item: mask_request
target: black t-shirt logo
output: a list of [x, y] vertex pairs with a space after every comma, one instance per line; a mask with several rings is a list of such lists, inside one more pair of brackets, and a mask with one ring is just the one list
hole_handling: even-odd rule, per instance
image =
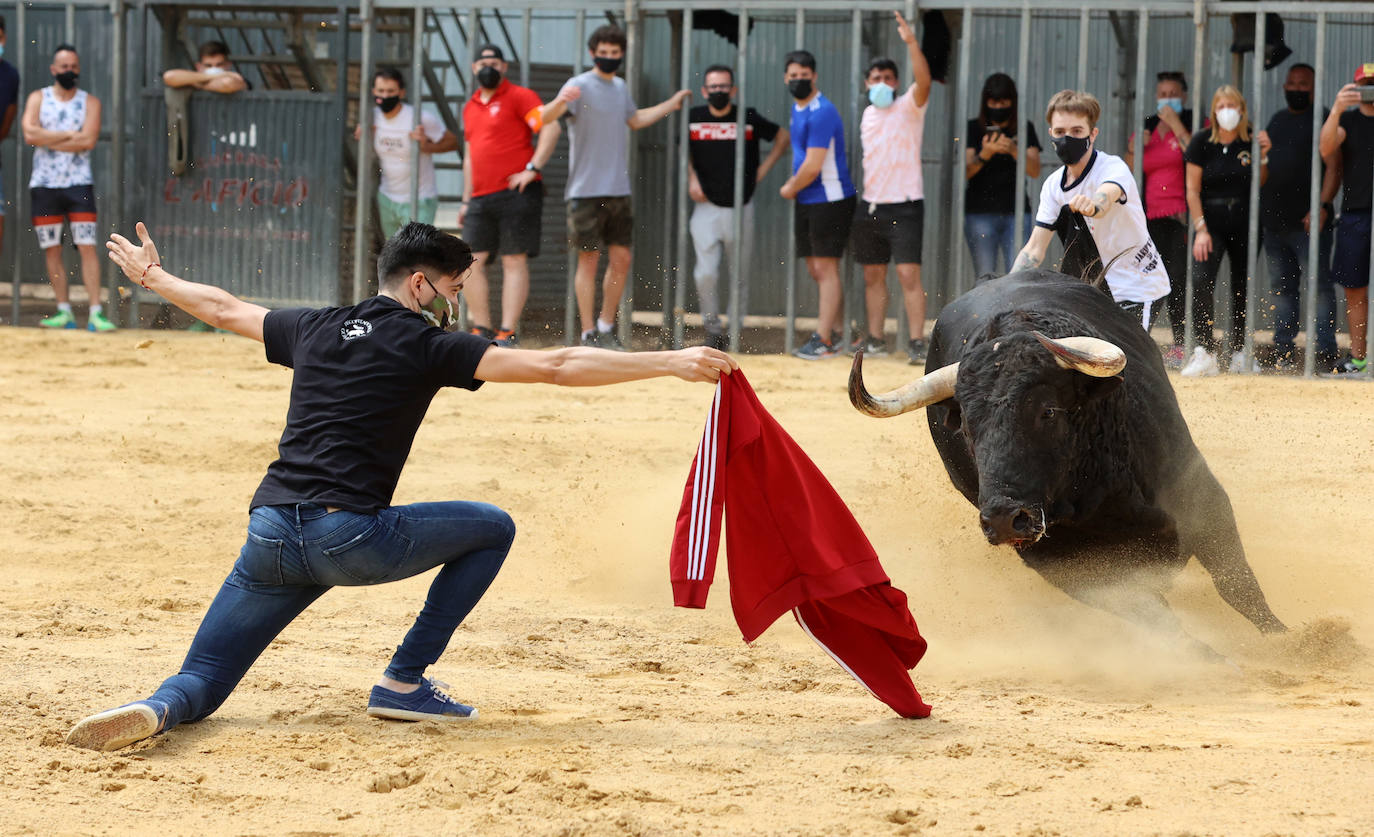
[[369, 335], [373, 329], [372, 325], [368, 320], [354, 319], [345, 322], [340, 330], [342, 339], [346, 342]]

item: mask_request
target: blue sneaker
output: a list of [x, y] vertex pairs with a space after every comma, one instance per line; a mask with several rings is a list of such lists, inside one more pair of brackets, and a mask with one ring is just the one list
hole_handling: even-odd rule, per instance
[[86, 749], [105, 751], [113, 751], [150, 737], [158, 732], [161, 726], [161, 720], [157, 711], [150, 702], [135, 702], [90, 716], [79, 722], [69, 733], [66, 739], [67, 744]]
[[478, 710], [474, 707], [462, 704], [449, 697], [443, 690], [447, 685], [423, 677], [418, 689], [414, 692], [403, 694], [376, 685], [371, 690], [367, 714], [376, 717], [413, 721], [427, 720], [452, 721], [478, 719]]

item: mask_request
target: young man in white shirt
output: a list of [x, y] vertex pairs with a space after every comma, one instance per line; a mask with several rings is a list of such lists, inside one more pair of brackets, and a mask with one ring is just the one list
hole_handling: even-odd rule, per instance
[[[375, 107], [373, 114], [373, 146], [381, 171], [377, 202], [381, 228], [388, 238], [411, 220], [410, 194], [411, 156], [417, 146], [420, 155], [418, 200], [413, 220], [432, 224], [437, 213], [438, 196], [433, 155], [458, 149], [458, 139], [432, 112], [422, 110], [417, 127], [411, 105], [405, 103], [406, 89], [403, 76], [395, 69], [385, 68], [375, 72], [372, 88]], [[355, 140], [360, 136], [360, 126], [355, 131]]]
[[1055, 153], [1065, 165], [1050, 175], [1043, 186], [1033, 232], [1013, 265], [1012, 272], [1041, 266], [1055, 227], [1063, 222], [1086, 227], [1100, 263], [1107, 266], [1106, 281], [1115, 301], [1149, 330], [1160, 300], [1168, 294], [1171, 285], [1160, 256], [1147, 231], [1143, 205], [1132, 174], [1121, 158], [1096, 150], [1093, 145], [1098, 135], [1096, 124], [1102, 108], [1093, 95], [1082, 91], [1062, 90], [1049, 101], [1046, 116]]

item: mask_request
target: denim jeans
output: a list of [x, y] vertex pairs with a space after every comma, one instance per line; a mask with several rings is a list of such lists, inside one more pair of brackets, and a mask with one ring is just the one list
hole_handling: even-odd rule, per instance
[[[1274, 345], [1280, 354], [1291, 355], [1294, 349], [1294, 340], [1301, 327], [1299, 316], [1301, 277], [1306, 271], [1308, 263], [1308, 234], [1298, 225], [1292, 229], [1280, 230], [1266, 228], [1263, 232], [1263, 248], [1267, 257], [1275, 312]], [[1336, 317], [1333, 286], [1330, 277], [1330, 261], [1332, 253], [1332, 230], [1328, 228], [1320, 232], [1318, 242], [1318, 270], [1316, 284], [1317, 313], [1316, 320], [1316, 350], [1334, 359], [1337, 353], [1335, 326]]]
[[1009, 270], [1021, 248], [1029, 238], [1034, 214], [1028, 210], [1024, 215], [1022, 237], [1016, 237], [1014, 214], [970, 213], [966, 215], [964, 229], [966, 241], [971, 252], [975, 277], [998, 273], [997, 258], [999, 249], [1004, 255], [1005, 271]]
[[163, 716], [163, 730], [207, 717], [221, 705], [260, 654], [293, 619], [331, 587], [373, 585], [407, 578], [441, 565], [418, 617], [392, 658], [385, 675], [405, 683], [419, 683], [427, 666], [438, 660], [454, 632], [494, 580], [514, 539], [514, 525], [508, 514], [493, 505], [471, 502], [443, 502], [391, 507], [372, 515], [343, 511], [328, 512], [322, 505], [308, 504], [257, 507], [250, 515], [247, 538], [237, 561], [205, 615], [178, 674], [166, 680], [149, 699]]

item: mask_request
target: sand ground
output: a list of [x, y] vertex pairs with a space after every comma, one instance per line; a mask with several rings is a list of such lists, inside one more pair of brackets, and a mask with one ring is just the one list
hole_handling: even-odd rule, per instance
[[[705, 612], [672, 608], [666, 562], [675, 513], [712, 390], [671, 380], [581, 391], [509, 386], [439, 394], [395, 500], [486, 499], [509, 509], [521, 530], [504, 571], [433, 672], [483, 713], [473, 725], [406, 724], [368, 719], [365, 694], [423, 599], [427, 579], [331, 592], [282, 634], [216, 716], [112, 755], [73, 750], [60, 743], [71, 724], [88, 713], [145, 695], [178, 666], [194, 628], [242, 543], [248, 499], [271, 457], [285, 412], [290, 371], [267, 365], [257, 344], [233, 336], [129, 331], [107, 336], [3, 328], [0, 332], [0, 500], [7, 511], [0, 612], [0, 832], [27, 834], [619, 834], [1374, 835], [1374, 665], [1359, 649], [1374, 646], [1374, 526], [1368, 502], [1374, 386], [1349, 382], [1236, 376], [1174, 383], [1197, 441], [1232, 497], [1251, 561], [1275, 611], [1296, 630], [1282, 639], [1264, 639], [1222, 603], [1195, 562], [1178, 579], [1170, 599], [1190, 630], [1234, 658], [1237, 668], [1197, 663], [1140, 630], [1070, 601], [978, 534], [975, 511], [949, 485], [919, 415], [878, 422], [852, 411], [842, 391], [848, 363], [743, 358], [763, 401], [826, 472], [864, 526], [932, 645], [914, 680], [935, 711], [929, 720], [903, 721], [873, 699], [786, 620], [746, 647], [731, 619], [723, 568]], [[891, 358], [867, 364], [875, 388], [901, 383], [912, 370]]]

